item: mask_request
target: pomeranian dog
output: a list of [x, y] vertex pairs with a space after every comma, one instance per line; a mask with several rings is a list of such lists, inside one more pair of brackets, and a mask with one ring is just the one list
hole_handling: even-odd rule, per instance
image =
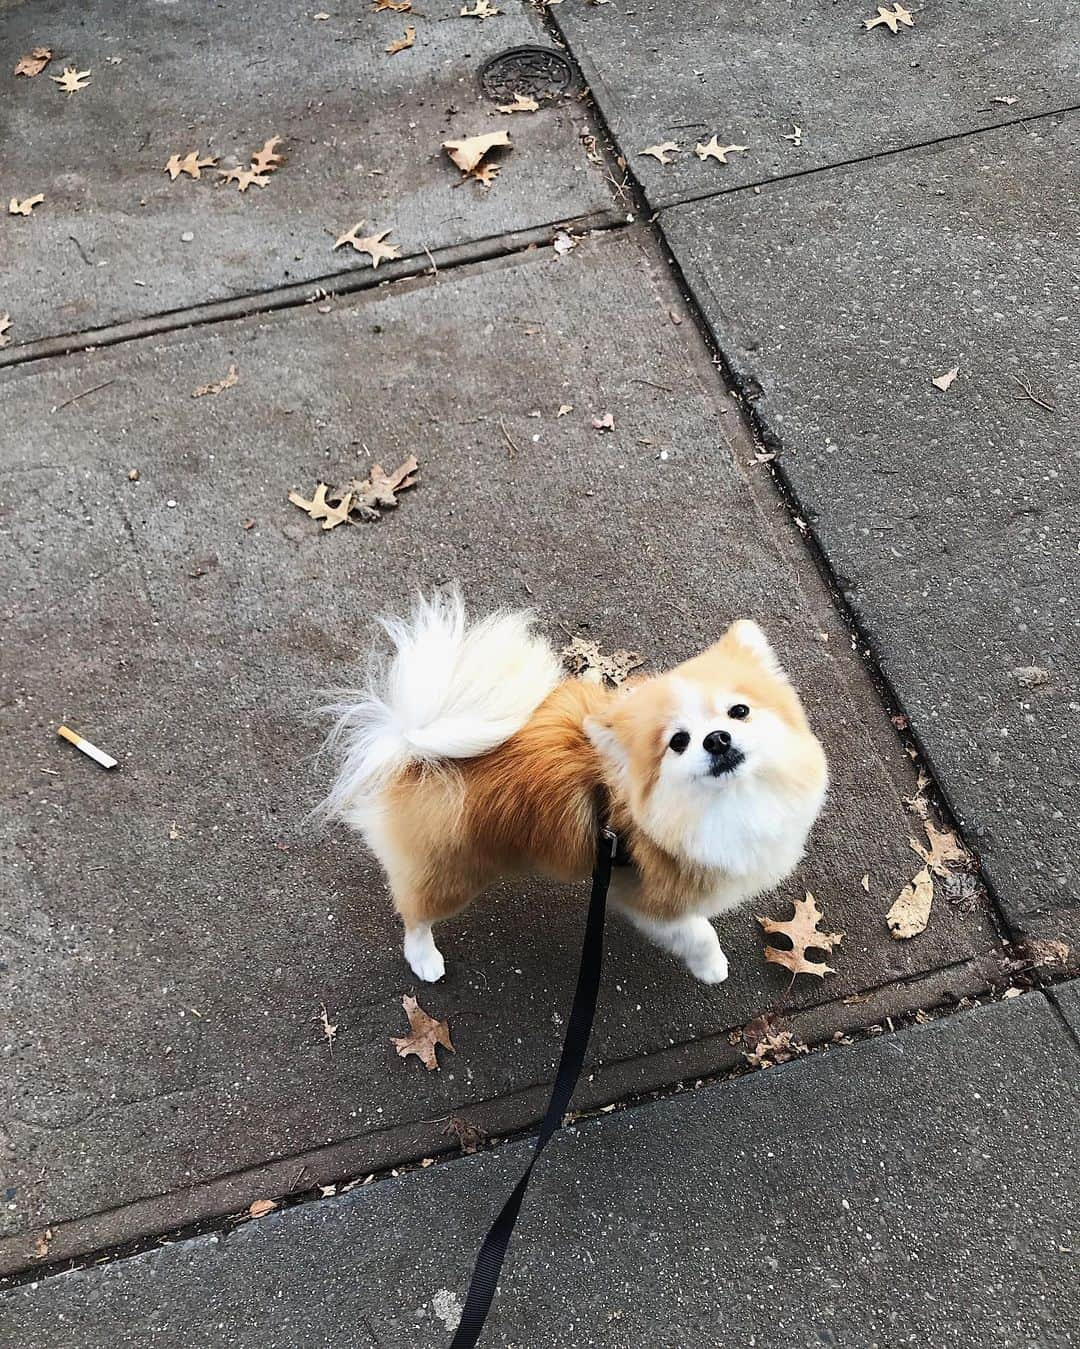
[[590, 876], [601, 820], [617, 832], [634, 865], [615, 871], [610, 898], [649, 939], [681, 958], [700, 981], [719, 983], [729, 968], [711, 919], [771, 889], [793, 872], [824, 799], [828, 776], [824, 752], [765, 634], [754, 621], [736, 620], [709, 649], [667, 672], [613, 689], [581, 678], [566, 678], [551, 645], [534, 633], [529, 612], [504, 612], [470, 622], [456, 589], [417, 603], [411, 617], [381, 619], [393, 651], [371, 657], [365, 689], [340, 694], [326, 746], [339, 756], [339, 767], [321, 811], [359, 831], [382, 866], [404, 928], [404, 956], [419, 980], [436, 981], [446, 970], [431, 928], [456, 913], [501, 875], [535, 870], [568, 882]]

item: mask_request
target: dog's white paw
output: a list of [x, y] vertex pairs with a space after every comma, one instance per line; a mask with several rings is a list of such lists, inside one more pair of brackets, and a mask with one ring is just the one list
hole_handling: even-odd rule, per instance
[[436, 982], [445, 975], [445, 962], [432, 937], [430, 926], [424, 925], [406, 931], [403, 950], [405, 958], [413, 972], [423, 982]]
[[727, 959], [718, 942], [713, 948], [696, 953], [687, 959], [687, 963], [692, 973], [701, 981], [710, 984], [722, 983], [728, 976], [729, 968]]

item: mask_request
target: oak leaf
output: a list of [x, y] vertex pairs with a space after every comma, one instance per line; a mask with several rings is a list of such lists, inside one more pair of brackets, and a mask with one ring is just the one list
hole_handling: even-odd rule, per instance
[[36, 46], [29, 55], [21, 57], [14, 68], [14, 74], [32, 78], [40, 74], [51, 59], [53, 55], [52, 49], [45, 46]]
[[932, 379], [932, 384], [942, 392], [946, 392], [959, 374], [959, 366], [954, 366], [944, 374]]
[[250, 1205], [246, 1215], [249, 1218], [256, 1219], [260, 1218], [277, 1209], [278, 1205], [276, 1201], [269, 1199], [261, 1199], [255, 1201]]
[[203, 168], [216, 165], [217, 161], [216, 157], [200, 157], [197, 151], [192, 151], [182, 158], [177, 154], [173, 154], [164, 167], [164, 171], [168, 172], [173, 182], [181, 174], [185, 174], [193, 179], [199, 179]]
[[489, 0], [476, 0], [472, 7], [463, 6], [460, 11], [460, 17], [472, 17], [484, 20], [502, 14], [501, 10], [493, 6]]
[[243, 169], [238, 166], [230, 169], [218, 169], [218, 173], [223, 182], [236, 182], [241, 193], [253, 184], [261, 189], [268, 185], [269, 177], [252, 168]]
[[57, 83], [62, 91], [71, 94], [86, 87], [90, 81], [91, 71], [78, 71], [73, 65], [65, 68], [60, 76], [49, 77], [53, 82]]
[[952, 868], [966, 869], [971, 867], [971, 860], [969, 855], [952, 831], [937, 829], [929, 819], [923, 819], [923, 826], [926, 831], [929, 847], [925, 847], [912, 837], [909, 841], [910, 846], [922, 859], [932, 871], [943, 878], [949, 875]]
[[539, 108], [539, 102], [533, 97], [517, 92], [510, 103], [500, 105], [496, 105], [497, 111], [506, 114], [511, 114], [517, 112], [536, 112]]
[[756, 1068], [766, 1068], [787, 1062], [799, 1055], [809, 1054], [809, 1047], [788, 1030], [777, 1030], [769, 1028], [750, 1050], [741, 1051], [749, 1066]]
[[400, 246], [385, 243], [386, 236], [393, 231], [388, 229], [372, 235], [359, 237], [357, 232], [362, 228], [365, 222], [361, 221], [336, 239], [333, 249], [337, 249], [349, 243], [355, 251], [367, 253], [371, 257], [373, 269], [383, 260], [401, 258]]
[[455, 1138], [463, 1153], [475, 1153], [488, 1137], [484, 1130], [462, 1117], [451, 1114], [449, 1121], [443, 1131], [443, 1135]]
[[8, 313], [0, 314], [0, 348], [9, 345], [11, 340], [7, 334], [12, 325], [12, 321]]
[[272, 172], [284, 162], [282, 156], [276, 152], [276, 148], [283, 139], [279, 136], [272, 136], [266, 140], [261, 148], [252, 155], [251, 168], [260, 174], [267, 174]]
[[458, 140], [449, 140], [442, 143], [442, 148], [446, 150], [452, 162], [466, 175], [471, 174], [491, 150], [497, 147], [511, 147], [510, 133], [504, 129], [499, 131], [465, 138]]
[[210, 395], [216, 395], [223, 391], [236, 385], [238, 381], [238, 373], [236, 365], [230, 364], [226, 375], [221, 379], [196, 388], [191, 397], [198, 398]]
[[397, 493], [412, 487], [418, 480], [418, 461], [411, 455], [389, 474], [377, 463], [373, 465], [367, 479], [350, 483], [346, 489], [352, 498], [351, 509], [355, 511], [364, 519], [371, 521], [381, 519], [379, 509], [389, 509], [398, 506]]
[[412, 6], [411, 0], [374, 0], [373, 6], [374, 12], [391, 11], [400, 13], [411, 11]]
[[914, 27], [914, 20], [911, 14], [899, 3], [894, 3], [891, 10], [879, 5], [875, 19], [864, 20], [864, 28], [868, 30], [880, 25], [886, 26], [892, 34], [897, 34], [901, 24], [909, 28]]
[[724, 165], [728, 164], [727, 154], [735, 152], [744, 152], [748, 150], [749, 146], [732, 144], [721, 146], [715, 133], [707, 143], [698, 142], [695, 146], [695, 153], [701, 162], [708, 158], [712, 158]]
[[415, 42], [417, 31], [415, 27], [411, 26], [407, 26], [401, 39], [394, 41], [385, 48], [387, 54], [392, 55], [411, 48]]
[[338, 1023], [334, 1023], [330, 1022], [326, 1005], [325, 1003], [320, 1006], [319, 1018], [322, 1032], [328, 1043], [328, 1047], [331, 1057], [333, 1053], [333, 1046], [337, 1037]]
[[667, 141], [646, 148], [639, 152], [639, 156], [650, 156], [656, 159], [663, 165], [667, 165], [673, 162], [673, 154], [679, 151], [680, 147], [676, 142]]
[[323, 521], [322, 528], [328, 530], [348, 521], [352, 499], [350, 494], [346, 494], [334, 502], [327, 501], [327, 491], [334, 491], [326, 484], [319, 482], [310, 501], [294, 490], [288, 494], [288, 501], [302, 509], [313, 519]]
[[781, 965], [792, 973], [792, 981], [800, 973], [822, 977], [836, 971], [823, 962], [809, 960], [806, 955], [807, 949], [819, 949], [829, 954], [842, 939], [844, 933], [829, 933], [819, 930], [818, 925], [823, 916], [813, 895], [808, 891], [804, 899], [793, 903], [794, 913], [791, 919], [780, 921], [757, 917], [766, 934], [778, 933], [787, 937], [792, 943], [791, 950], [782, 950], [767, 944], [764, 952], [766, 961]]
[[644, 664], [643, 658], [636, 653], [621, 648], [606, 654], [602, 652], [599, 643], [576, 635], [560, 652], [564, 665], [570, 673], [594, 683], [602, 683], [606, 681], [615, 686], [621, 685], [632, 671]]
[[450, 1051], [454, 1052], [447, 1020], [435, 1020], [420, 1007], [415, 997], [406, 994], [401, 1001], [409, 1022], [410, 1034], [404, 1037], [390, 1037], [398, 1053], [402, 1059], [415, 1054], [430, 1072], [440, 1067], [436, 1055], [436, 1046], [441, 1045]]
[[484, 188], [489, 188], [500, 173], [500, 166], [492, 164], [481, 164], [466, 176], [476, 181]]
[[924, 867], [900, 893], [885, 917], [891, 934], [896, 939], [907, 939], [921, 933], [925, 928], [929, 919], [933, 898], [933, 880], [929, 867]]
[[9, 214], [28, 216], [32, 213], [34, 207], [44, 201], [44, 194], [39, 193], [22, 200], [12, 197], [9, 202]]

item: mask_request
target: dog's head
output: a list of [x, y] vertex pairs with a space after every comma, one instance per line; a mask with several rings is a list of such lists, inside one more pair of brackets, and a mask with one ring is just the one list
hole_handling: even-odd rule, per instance
[[605, 715], [591, 719], [585, 727], [637, 825], [662, 848], [691, 862], [737, 872], [753, 871], [769, 848], [791, 843], [798, 833], [798, 848], [820, 809], [828, 782], [824, 751], [811, 730], [800, 700], [760, 627], [749, 619], [733, 623], [715, 645], [667, 673], [635, 684], [615, 700]]

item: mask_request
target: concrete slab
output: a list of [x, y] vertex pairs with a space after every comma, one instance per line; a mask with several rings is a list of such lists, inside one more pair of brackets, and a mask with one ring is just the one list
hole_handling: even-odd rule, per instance
[[[191, 1219], [191, 1188], [223, 1176], [239, 1177], [218, 1206], [245, 1207], [268, 1182], [256, 1168], [275, 1163], [274, 1193], [311, 1187], [305, 1155], [352, 1139], [351, 1172], [441, 1148], [448, 1113], [542, 1084], [553, 1070], [577, 958], [585, 894], [529, 881], [446, 928], [447, 982], [422, 994], [425, 1007], [450, 1019], [458, 1051], [437, 1074], [397, 1059], [389, 1040], [401, 1027], [400, 997], [413, 986], [378, 872], [349, 837], [314, 838], [302, 815], [318, 800], [317, 731], [300, 720], [316, 689], [348, 683], [378, 609], [404, 603], [414, 588], [459, 576], [478, 607], [532, 602], [555, 637], [583, 630], [667, 664], [702, 647], [736, 614], [755, 613], [772, 629], [831, 752], [833, 800], [798, 879], [767, 906], [777, 913], [809, 886], [844, 939], [834, 981], [800, 984], [785, 1002], [783, 972], [764, 963], [752, 912], [723, 924], [734, 973], [723, 988], [706, 989], [615, 922], [592, 1058], [611, 1100], [638, 1086], [641, 1056], [711, 1037], [731, 1056], [725, 1032], [767, 1006], [802, 1007], [882, 986], [931, 1001], [916, 976], [962, 963], [995, 943], [985, 909], [968, 914], [940, 900], [924, 937], [900, 944], [888, 936], [883, 914], [916, 865], [898, 792], [911, 786], [902, 749], [856, 664], [828, 597], [783, 527], [757, 507], [744, 465], [753, 458], [702, 345], [648, 236], [622, 232], [587, 241], [562, 260], [549, 249], [356, 296], [325, 313], [310, 307], [3, 371], [3, 550], [13, 589], [0, 634], [6, 684], [0, 752], [8, 809], [1, 838], [9, 906], [5, 1024], [6, 1260], [25, 1263], [30, 1231], [53, 1227], [51, 1258], [117, 1239], [118, 1206], [146, 1200], [145, 1231]], [[323, 532], [284, 497], [413, 452], [424, 481], [379, 525]], [[63, 719], [119, 758], [122, 769], [108, 776], [54, 736]], [[216, 396], [191, 397], [233, 363], [239, 383]], [[64, 1236], [63, 1222], [109, 1209], [92, 1234]], [[321, 1004], [340, 1028], [332, 1057], [317, 1025]], [[598, 434], [590, 420], [610, 410], [617, 430]]]
[[[5, 7], [5, 55], [0, 90], [5, 112], [3, 195], [46, 195], [30, 218], [6, 217], [0, 261], [0, 305], [12, 315], [11, 340], [22, 343], [298, 282], [311, 282], [372, 267], [368, 255], [332, 247], [336, 238], [364, 219], [362, 234], [385, 230], [414, 265], [445, 248], [575, 217], [613, 217], [610, 191], [578, 140], [585, 125], [575, 89], [532, 114], [500, 115], [480, 90], [479, 75], [488, 59], [523, 44], [552, 45], [534, 9], [514, 3], [489, 22], [459, 17], [460, 3], [411, 13], [375, 12], [371, 4], [332, 6], [327, 21], [284, 0], [258, 5], [105, 4], [95, 7], [93, 20], [63, 0]], [[264, 189], [221, 185], [212, 167], [197, 181], [164, 173], [167, 159], [192, 151], [242, 165], [271, 136], [280, 135], [285, 162]], [[443, 141], [502, 128], [511, 130], [514, 146], [492, 188], [466, 184], [440, 147]], [[34, 79], [13, 76], [14, 56], [44, 42], [56, 53], [46, 71]], [[65, 95], [49, 78], [71, 62], [91, 73], [87, 88]], [[390, 57], [384, 50], [409, 24], [416, 32], [414, 47]]]
[[[1076, 105], [1075, 54], [1080, 32], [1077, 14], [1043, 0], [1005, 0], [991, 7], [965, 3], [914, 10], [914, 28], [865, 30], [862, 21], [875, 16], [875, 4], [837, 5], [832, 0], [723, 6], [698, 1], [680, 6], [676, 24], [669, 5], [648, 0], [629, 0], [617, 6], [562, 5], [549, 11], [568, 42], [615, 137], [653, 204], [666, 204], [889, 151]], [[748, 151], [729, 155], [727, 165], [695, 157], [694, 146], [716, 133], [721, 145], [744, 144]], [[682, 148], [669, 166], [639, 154], [646, 147], [671, 139]]]
[[[977, 139], [673, 209], [664, 216], [664, 231], [780, 459], [775, 462], [795, 494], [934, 767], [938, 778], [1016, 928], [1040, 937], [1080, 932], [1074, 828], [1080, 802], [1076, 771], [1080, 629], [1074, 600], [1080, 580], [1080, 530], [1075, 505], [1080, 486], [1075, 344], [1070, 339], [1080, 287], [1072, 254], [1076, 220], [1074, 149], [1080, 118], [1074, 114], [989, 133]], [[960, 374], [945, 394], [930, 382], [956, 365]]]
[[[559, 1137], [546, 1154], [518, 1227], [484, 1344], [519, 1349], [574, 1344], [612, 1349], [718, 1343], [772, 1349], [917, 1345], [1065, 1349], [1080, 1335], [1074, 1280], [1080, 1057], [1065, 1028], [1038, 994], [596, 1120]], [[25, 1349], [133, 1349], [245, 1349], [286, 1342], [300, 1349], [426, 1349], [448, 1343], [478, 1239], [526, 1160], [531, 1144], [524, 1142], [265, 1218], [228, 1234], [204, 1237], [12, 1291], [0, 1300], [0, 1328]]]
[[1049, 995], [1054, 1001], [1070, 1026], [1080, 1044], [1080, 980], [1073, 980], [1056, 986], [1050, 991]]

